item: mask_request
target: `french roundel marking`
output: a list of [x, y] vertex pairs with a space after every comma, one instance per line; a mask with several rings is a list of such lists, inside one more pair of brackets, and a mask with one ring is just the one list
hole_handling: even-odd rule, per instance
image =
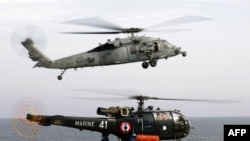
[[126, 133], [125, 134], [130, 132], [132, 128], [130, 123], [128, 122], [122, 122], [120, 125], [120, 130], [122, 133]]

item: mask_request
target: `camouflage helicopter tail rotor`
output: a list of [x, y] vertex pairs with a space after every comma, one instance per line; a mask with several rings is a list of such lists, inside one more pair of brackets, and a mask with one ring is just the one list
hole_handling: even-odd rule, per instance
[[28, 97], [26, 97], [21, 99], [16, 102], [12, 109], [12, 119], [11, 124], [12, 122], [12, 127], [15, 131], [17, 134], [26, 139], [31, 139], [35, 137], [38, 133], [40, 130], [42, 126], [39, 125], [34, 122], [31, 122], [26, 119], [26, 115], [27, 113], [38, 114], [44, 114], [46, 110], [45, 109], [42, 103], [38, 100], [34, 98]]

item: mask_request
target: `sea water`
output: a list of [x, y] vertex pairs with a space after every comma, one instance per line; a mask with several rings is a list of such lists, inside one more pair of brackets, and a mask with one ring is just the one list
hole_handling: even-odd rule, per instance
[[[77, 129], [65, 127], [56, 126], [54, 125], [46, 127], [46, 126], [41, 128], [39, 132], [34, 138], [30, 139], [24, 138], [17, 134], [15, 130], [12, 128], [11, 123], [11, 119], [0, 119], [0, 141], [100, 141], [101, 139], [101, 133], [88, 131], [80, 131]], [[225, 124], [231, 124], [250, 125], [250, 117], [192, 117], [194, 118], [190, 118], [192, 128], [188, 136], [180, 140], [185, 141], [223, 141], [223, 136], [224, 132], [223, 128]], [[116, 141], [118, 140], [116, 136], [112, 135], [109, 136], [110, 141]]]

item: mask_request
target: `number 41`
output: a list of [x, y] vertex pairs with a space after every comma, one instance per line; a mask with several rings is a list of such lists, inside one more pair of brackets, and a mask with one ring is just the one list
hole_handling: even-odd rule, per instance
[[107, 126], [108, 122], [106, 121], [101, 121], [100, 125], [98, 126], [103, 129], [107, 129]]

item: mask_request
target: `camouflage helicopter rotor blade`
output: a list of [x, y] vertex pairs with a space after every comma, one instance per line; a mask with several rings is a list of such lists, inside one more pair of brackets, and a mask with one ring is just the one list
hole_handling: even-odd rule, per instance
[[200, 102], [215, 103], [239, 103], [242, 101], [232, 100], [227, 100], [211, 99], [188, 99], [172, 98], [164, 98], [152, 97], [140, 95], [136, 96], [130, 96], [129, 99], [145, 100], [150, 100], [148, 99], [157, 100], [161, 100], [176, 101], [183, 101], [196, 102]]
[[119, 96], [124, 97], [128, 97], [130, 96], [139, 94], [136, 90], [126, 89], [68, 89], [66, 90], [76, 91], [84, 93], [85, 92], [94, 93], [102, 95], [105, 94], [103, 95]]
[[115, 101], [119, 102], [127, 99], [128, 98], [118, 97], [120, 98], [116, 97], [117, 98], [113, 97], [76, 97], [70, 96], [72, 97], [65, 97], [65, 98], [77, 100], [83, 100], [81, 101], [85, 100], [90, 101], [88, 100], [95, 101], [101, 101], [104, 102], [102, 101], [107, 102], [115, 102]]
[[221, 104], [226, 103], [224, 104], [229, 103], [239, 103], [242, 101], [234, 100], [228, 100], [214, 99], [182, 99], [168, 98], [157, 98], [160, 100], [169, 100], [184, 101], [196, 102], [200, 102], [215, 103], [223, 103]]
[[[84, 92], [88, 92], [92, 93], [101, 94], [117, 96], [122, 96], [120, 97], [113, 98], [116, 99], [130, 99], [143, 100], [147, 100], [151, 99], [152, 100], [162, 100], [177, 101], [181, 101], [198, 102], [216, 103], [239, 103], [242, 101], [233, 100], [229, 100], [211, 99], [192, 99], [174, 98], [166, 98], [152, 97], [138, 94], [140, 93], [135, 90], [123, 89], [68, 89], [70, 90]], [[85, 99], [85, 97], [81, 97], [83, 98], [78, 97], [78, 98], [83, 99]], [[113, 99], [112, 97], [111, 98]]]
[[[128, 99], [128, 96], [133, 95], [138, 93], [134, 90], [124, 89], [67, 89], [67, 90], [80, 92], [83, 93], [94, 93], [102, 96], [95, 97], [91, 96], [92, 97], [86, 96], [81, 97], [77, 96], [75, 96], [65, 97], [67, 98], [79, 100], [86, 100], [109, 101], [119, 101]], [[104, 97], [104, 95], [117, 96], [115, 97]]]

